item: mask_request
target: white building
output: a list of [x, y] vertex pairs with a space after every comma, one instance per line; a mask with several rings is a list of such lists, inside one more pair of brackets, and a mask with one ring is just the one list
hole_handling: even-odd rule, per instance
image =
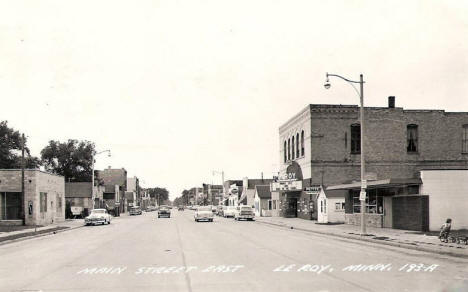
[[421, 184], [421, 194], [429, 196], [429, 230], [434, 231], [438, 231], [447, 218], [452, 218], [452, 229], [468, 229], [468, 170], [423, 170], [421, 173], [422, 186]]

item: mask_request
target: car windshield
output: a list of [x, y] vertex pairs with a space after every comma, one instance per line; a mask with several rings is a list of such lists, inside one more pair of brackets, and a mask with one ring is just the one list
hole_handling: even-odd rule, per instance
[[247, 206], [242, 206], [241, 209], [243, 211], [250, 211], [253, 209], [251, 207]]
[[96, 210], [92, 210], [91, 213], [92, 214], [102, 214], [106, 213], [106, 210], [104, 210], [98, 209], [99, 210], [94, 209]]
[[199, 206], [198, 211], [211, 211], [211, 207], [209, 206], [202, 206], [204, 207], [200, 207]]

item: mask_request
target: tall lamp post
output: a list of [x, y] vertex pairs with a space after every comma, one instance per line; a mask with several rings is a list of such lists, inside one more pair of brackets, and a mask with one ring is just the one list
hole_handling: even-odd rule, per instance
[[[331, 85], [329, 81], [329, 77], [337, 77], [342, 79], [349, 83], [355, 90], [358, 94], [360, 98], [360, 135], [361, 169], [361, 190], [360, 194], [361, 208], [361, 236], [365, 235], [366, 233], [365, 215], [366, 205], [365, 201], [366, 197], [366, 191], [367, 185], [365, 178], [365, 172], [364, 139], [364, 115], [363, 88], [364, 82], [362, 73], [360, 76], [360, 81], [353, 81], [343, 77], [339, 75], [326, 73], [326, 81], [324, 85], [325, 89], [330, 89]], [[357, 90], [354, 84], [360, 84], [360, 91]]]
[[95, 156], [96, 156], [103, 153], [107, 152], [108, 153], [108, 157], [111, 157], [111, 151], [109, 150], [105, 150], [100, 152], [94, 153], [93, 152], [92, 163], [92, 200], [93, 210], [95, 207], [95, 202], [94, 179], [94, 170]]

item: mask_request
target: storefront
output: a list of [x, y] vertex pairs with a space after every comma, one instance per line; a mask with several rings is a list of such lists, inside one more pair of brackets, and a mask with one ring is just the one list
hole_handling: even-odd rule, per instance
[[302, 171], [300, 167], [296, 162], [292, 162], [287, 168], [285, 173], [282, 174], [271, 183], [271, 191], [279, 193], [280, 208], [279, 209], [279, 215], [283, 217], [289, 218], [300, 217], [305, 211], [303, 207], [304, 203], [304, 199], [305, 193], [303, 193], [303, 180]]
[[[366, 207], [365, 214], [365, 218], [366, 226], [413, 230], [423, 231], [428, 230], [428, 196], [420, 194], [421, 179], [410, 178], [406, 179], [391, 179], [371, 181], [367, 182], [366, 197], [365, 203]], [[345, 190], [345, 223], [355, 225], [361, 225], [361, 202], [359, 198], [361, 185], [360, 181], [355, 183], [332, 186], [326, 187], [326, 192], [330, 191]]]

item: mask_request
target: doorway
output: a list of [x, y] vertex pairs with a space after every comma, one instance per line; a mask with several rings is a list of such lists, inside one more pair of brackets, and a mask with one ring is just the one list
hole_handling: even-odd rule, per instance
[[286, 213], [286, 217], [297, 217], [297, 209], [298, 199], [296, 198], [288, 198], [288, 203]]
[[383, 226], [385, 228], [393, 228], [393, 222], [392, 205], [392, 201], [393, 197], [391, 196], [386, 196], [384, 197], [383, 198], [384, 207]]

